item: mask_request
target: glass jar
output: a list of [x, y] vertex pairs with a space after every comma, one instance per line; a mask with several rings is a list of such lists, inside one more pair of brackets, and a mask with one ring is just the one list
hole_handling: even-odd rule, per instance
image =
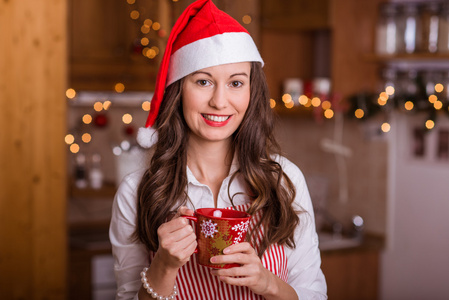
[[449, 3], [445, 2], [443, 5], [440, 16], [439, 32], [438, 47], [438, 51], [444, 53], [449, 53]]
[[409, 69], [405, 70], [401, 70], [398, 75], [398, 84], [399, 93], [397, 97], [398, 106], [402, 108], [405, 102], [410, 101], [418, 108], [419, 106], [419, 98], [418, 93], [419, 95], [418, 76], [418, 70], [414, 69]]
[[425, 70], [420, 73], [422, 73], [422, 77], [423, 85], [425, 89], [425, 96], [428, 97], [436, 93], [435, 87], [437, 83], [441, 83], [441, 72], [434, 70]]
[[379, 7], [379, 16], [376, 28], [376, 53], [383, 55], [388, 54], [394, 54], [398, 53], [398, 48], [399, 44], [397, 23], [398, 21], [398, 5], [394, 3], [382, 3]]
[[441, 83], [443, 85], [442, 98], [443, 99], [441, 99], [444, 103], [449, 104], [449, 70], [444, 70], [446, 71], [442, 71], [441, 78], [442, 76]]
[[385, 92], [392, 88], [393, 92], [389, 94], [389, 99], [394, 99], [397, 94], [400, 93], [400, 89], [398, 88], [397, 81], [398, 71], [395, 69], [390, 67], [388, 68], [382, 69], [381, 74], [382, 81], [381, 82], [381, 92]]
[[403, 12], [401, 15], [401, 25], [399, 29], [401, 34], [402, 40], [402, 52], [409, 53], [414, 53], [418, 51], [419, 46], [421, 43], [422, 30], [421, 26], [420, 9], [420, 4], [411, 2], [413, 3], [405, 3], [403, 7]]
[[434, 53], [438, 51], [438, 39], [439, 31], [440, 9], [440, 2], [426, 2], [423, 7], [422, 20], [423, 31], [422, 32], [422, 44], [421, 51], [426, 52]]

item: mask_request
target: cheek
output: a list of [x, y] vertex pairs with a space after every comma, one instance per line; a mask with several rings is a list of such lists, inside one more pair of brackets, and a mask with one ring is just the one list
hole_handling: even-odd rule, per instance
[[242, 112], [246, 112], [247, 108], [248, 109], [250, 98], [250, 93], [249, 91], [240, 97], [240, 98], [237, 105], [238, 105], [239, 110]]
[[190, 111], [195, 110], [196, 104], [194, 100], [195, 98], [195, 96], [188, 92], [186, 92], [182, 94], [182, 107], [184, 115], [187, 116]]

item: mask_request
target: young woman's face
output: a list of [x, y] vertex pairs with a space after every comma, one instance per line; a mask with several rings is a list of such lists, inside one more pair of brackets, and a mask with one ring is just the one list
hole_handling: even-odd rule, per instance
[[191, 131], [191, 138], [207, 141], [221, 141], [229, 139], [239, 126], [242, 121], [249, 104], [250, 98], [250, 80], [251, 64], [247, 62], [215, 66], [203, 69], [195, 72], [187, 76], [183, 81], [182, 101], [184, 118]]

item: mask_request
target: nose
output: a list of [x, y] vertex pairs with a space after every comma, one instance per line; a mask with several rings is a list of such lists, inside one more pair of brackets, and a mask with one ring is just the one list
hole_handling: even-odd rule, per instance
[[226, 88], [222, 86], [216, 86], [216, 87], [209, 102], [209, 105], [219, 110], [222, 109], [226, 108], [228, 106], [227, 93]]

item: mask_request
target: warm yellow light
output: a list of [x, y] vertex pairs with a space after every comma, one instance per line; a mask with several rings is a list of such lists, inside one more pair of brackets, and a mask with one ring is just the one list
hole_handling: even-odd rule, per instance
[[327, 119], [331, 119], [334, 115], [334, 111], [332, 109], [328, 109], [324, 111], [324, 115]]
[[330, 109], [331, 107], [331, 102], [327, 100], [326, 100], [324, 101], [323, 101], [321, 105], [324, 111], [325, 110]]
[[142, 104], [142, 109], [145, 111], [150, 111], [151, 104], [150, 101], [144, 101]]
[[433, 104], [434, 103], [438, 100], [436, 95], [430, 95], [428, 99], [429, 102]]
[[103, 103], [103, 108], [104, 110], [108, 110], [110, 107], [112, 103], [111, 101], [107, 100]]
[[431, 129], [434, 128], [435, 124], [433, 120], [427, 120], [425, 124], [425, 125], [427, 129]]
[[178, 2], [178, 0], [171, 0], [174, 2]]
[[391, 125], [388, 123], [386, 122], [381, 125], [381, 130], [385, 133], [389, 132], [391, 129]]
[[82, 141], [85, 143], [89, 143], [91, 140], [91, 135], [88, 133], [84, 133], [82, 136]]
[[66, 90], [66, 97], [70, 99], [71, 99], [75, 98], [76, 94], [76, 91], [72, 88], [70, 88]]
[[135, 0], [127, 0], [127, 3], [131, 5], [135, 3]]
[[80, 148], [78, 144], [74, 143], [69, 147], [71, 148], [69, 148], [72, 153], [74, 153], [74, 154], [79, 152]]
[[301, 105], [305, 105], [309, 102], [309, 98], [307, 96], [303, 95], [301, 95], [298, 99], [298, 100]]
[[158, 55], [160, 51], [158, 47], [157, 46], [154, 46], [150, 48], [155, 51], [156, 55]]
[[388, 94], [385, 92], [381, 92], [379, 96], [379, 99], [381, 99], [386, 102], [389, 98]]
[[152, 26], [153, 22], [151, 19], [145, 19], [144, 21], [144, 25], [148, 26], [148, 27]]
[[128, 124], [130, 124], [131, 123], [133, 118], [132, 118], [131, 114], [127, 113], [123, 115], [122, 118], [123, 123]]
[[149, 27], [151, 26], [148, 26], [144, 24], [144, 25], [141, 26], [141, 31], [143, 34], [147, 34], [149, 33], [151, 28]]
[[143, 54], [147, 57], [151, 59], [153, 59], [156, 55], [156, 51], [154, 49], [150, 48], [146, 48], [143, 50]]
[[98, 101], [94, 103], [93, 107], [95, 111], [100, 112], [102, 109], [103, 111], [103, 104], [100, 102]]
[[149, 39], [145, 37], [141, 39], [141, 45], [143, 46], [147, 46], [149, 43]]
[[72, 134], [67, 134], [65, 137], [65, 143], [69, 145], [74, 143], [75, 138], [74, 137]]
[[363, 110], [359, 108], [359, 109], [356, 110], [354, 114], [355, 114], [356, 118], [360, 119], [364, 117], [364, 112]]
[[381, 107], [382, 106], [386, 105], [387, 101], [380, 97], [378, 99], [378, 103]]
[[131, 11], [130, 15], [131, 19], [137, 20], [138, 19], [140, 15], [139, 11], [135, 10], [134, 10], [132, 11]]
[[405, 101], [404, 108], [409, 111], [413, 109], [414, 107], [414, 106], [413, 102], [409, 101], [407, 101], [406, 103]]
[[395, 93], [395, 90], [393, 86], [387, 86], [385, 91], [387, 95], [391, 96], [392, 95]]
[[317, 97], [314, 97], [311, 101], [312, 106], [317, 107], [319, 107], [321, 104], [321, 99]]
[[444, 89], [444, 88], [443, 84], [439, 83], [438, 82], [435, 86], [435, 91], [438, 93], [442, 92]]
[[83, 123], [86, 124], [90, 124], [92, 121], [92, 116], [88, 114], [85, 114], [82, 118]]
[[439, 110], [443, 107], [443, 103], [441, 101], [437, 100], [434, 104], [434, 108], [437, 110]]
[[247, 15], [244, 15], [246, 16], [243, 16], [242, 20], [244, 24], [249, 24], [253, 21], [252, 20], [251, 16]]
[[284, 104], [286, 108], [290, 109], [293, 108], [294, 104], [294, 103], [295, 102], [291, 101], [289, 102], [288, 102]]
[[161, 27], [160, 23], [158, 22], [154, 22], [152, 25], [152, 29], [156, 31], [160, 29]]
[[282, 97], [282, 101], [285, 103], [289, 103], [292, 102], [292, 98], [290, 94], [284, 94]]
[[270, 99], [270, 107], [273, 108], [276, 106], [276, 101], [274, 99]]
[[124, 92], [125, 88], [125, 85], [122, 83], [118, 83], [116, 84], [115, 84], [114, 88], [117, 93], [121, 93]]

